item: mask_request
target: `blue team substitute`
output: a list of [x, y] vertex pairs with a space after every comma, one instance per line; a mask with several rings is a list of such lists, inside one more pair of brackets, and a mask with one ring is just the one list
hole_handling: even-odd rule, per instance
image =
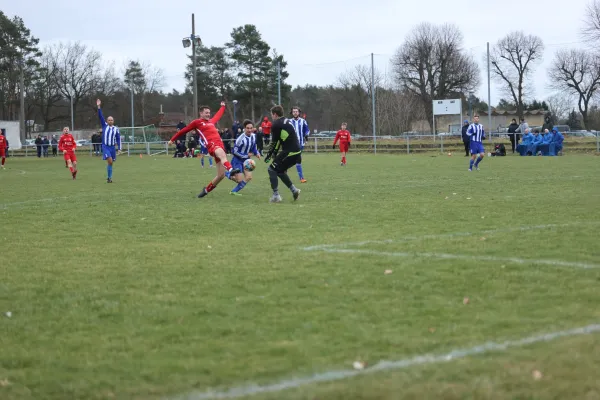
[[101, 101], [98, 99], [96, 103], [98, 108], [98, 113], [102, 129], [102, 148], [103, 160], [107, 160], [107, 183], [112, 183], [113, 162], [116, 162], [117, 150], [120, 154], [121, 148], [121, 138], [119, 128], [114, 125], [114, 120], [112, 116], [109, 116], [105, 121], [101, 108]]
[[[306, 140], [310, 134], [310, 130], [307, 122], [304, 118], [300, 117], [301, 109], [296, 106], [292, 108], [292, 119], [288, 120], [294, 128], [300, 145], [301, 150], [303, 150]], [[297, 163], [296, 166], [299, 177], [301, 183], [306, 183], [307, 181], [304, 177], [303, 173], [303, 169], [301, 163]]]
[[255, 154], [260, 160], [260, 154], [256, 145], [256, 137], [254, 133], [254, 126], [250, 120], [244, 120], [243, 125], [244, 133], [237, 138], [232, 152], [233, 156], [231, 163], [233, 168], [244, 172], [236, 175], [233, 179], [239, 184], [229, 193], [233, 195], [242, 195], [238, 192], [243, 189], [252, 178], [252, 172], [244, 168], [244, 162], [250, 158], [250, 153]]
[[483, 144], [483, 140], [485, 140], [485, 134], [483, 126], [479, 122], [479, 116], [475, 114], [473, 123], [469, 125], [466, 133], [470, 138], [470, 149], [471, 157], [470, 162], [469, 171], [472, 171], [474, 165], [477, 171], [479, 169], [478, 165], [485, 156], [485, 150]]

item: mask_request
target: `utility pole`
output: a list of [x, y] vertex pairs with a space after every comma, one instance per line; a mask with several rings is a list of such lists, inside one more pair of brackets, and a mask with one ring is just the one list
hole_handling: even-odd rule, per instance
[[19, 82], [20, 90], [20, 137], [21, 143], [25, 143], [26, 138], [25, 109], [24, 74], [24, 61], [21, 57], [20, 68], [20, 84]]
[[195, 18], [192, 12], [192, 33], [191, 37], [192, 41], [192, 48], [193, 70], [193, 106], [192, 119], [197, 118], [198, 112], [198, 98], [197, 91], [198, 93], [197, 82], [197, 75], [196, 52], [196, 48], [195, 25]]

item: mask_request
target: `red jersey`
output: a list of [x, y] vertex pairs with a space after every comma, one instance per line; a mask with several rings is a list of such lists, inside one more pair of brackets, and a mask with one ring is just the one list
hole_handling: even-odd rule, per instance
[[191, 130], [196, 129], [200, 132], [200, 141], [205, 145], [211, 142], [221, 142], [221, 137], [215, 125], [223, 115], [225, 111], [225, 106], [222, 106], [211, 119], [198, 119], [194, 120], [188, 125], [177, 132], [169, 141], [174, 142], [179, 136], [184, 135]]
[[61, 151], [66, 151], [70, 152], [74, 151], [76, 147], [76, 143], [74, 137], [69, 133], [67, 134], [63, 134], [60, 138], [58, 145], [58, 149]]
[[351, 142], [351, 136], [349, 131], [345, 130], [341, 130], [336, 133], [336, 134], [333, 145], [335, 145], [338, 141], [339, 139], [340, 144], [346, 144]]
[[7, 147], [7, 141], [4, 135], [0, 135], [0, 149], [6, 149]]
[[263, 132], [263, 134], [268, 135], [270, 135], [271, 131], [272, 123], [267, 119], [266, 121], [265, 119], [261, 125]]

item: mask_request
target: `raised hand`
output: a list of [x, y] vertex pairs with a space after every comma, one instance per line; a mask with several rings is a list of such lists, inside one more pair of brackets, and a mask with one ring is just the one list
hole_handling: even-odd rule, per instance
[[99, 99], [97, 99], [96, 102], [98, 108], [102, 107], [101, 106], [101, 100]]

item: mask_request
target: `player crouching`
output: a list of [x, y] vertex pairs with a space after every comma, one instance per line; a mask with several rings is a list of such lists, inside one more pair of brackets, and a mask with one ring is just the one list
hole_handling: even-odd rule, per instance
[[71, 173], [73, 181], [76, 179], [77, 171], [77, 160], [75, 152], [76, 147], [76, 143], [74, 137], [70, 134], [68, 126], [63, 128], [63, 133], [60, 138], [58, 146], [59, 150], [62, 151], [64, 159]]
[[244, 133], [237, 138], [235, 144], [233, 151], [233, 157], [231, 163], [233, 168], [244, 172], [233, 175], [233, 178], [238, 184], [229, 194], [241, 196], [239, 192], [249, 183], [252, 178], [253, 162], [250, 157], [253, 153], [260, 161], [260, 154], [256, 145], [256, 137], [254, 133], [253, 134], [254, 128], [252, 121], [246, 119], [243, 123]]

